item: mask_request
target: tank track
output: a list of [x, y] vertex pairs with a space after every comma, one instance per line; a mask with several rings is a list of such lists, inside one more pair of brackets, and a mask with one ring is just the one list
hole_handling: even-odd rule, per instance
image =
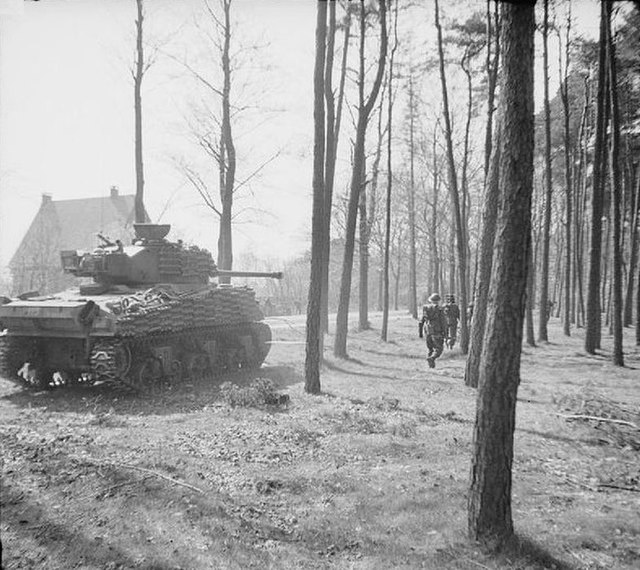
[[[220, 325], [140, 337], [131, 336], [100, 340], [94, 344], [89, 357], [92, 379], [127, 387], [139, 391], [145, 391], [166, 383], [179, 384], [185, 380], [195, 380], [208, 375], [215, 376], [241, 369], [254, 369], [261, 366], [270, 349], [271, 331], [266, 323], [258, 322], [235, 325]], [[249, 336], [252, 343], [243, 342]]]

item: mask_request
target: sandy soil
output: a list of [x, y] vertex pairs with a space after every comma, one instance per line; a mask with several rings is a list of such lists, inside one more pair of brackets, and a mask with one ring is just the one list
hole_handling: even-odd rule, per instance
[[[232, 408], [221, 396], [219, 379], [168, 388], [148, 396], [134, 395], [103, 386], [29, 393], [7, 379], [0, 379], [0, 441], [2, 448], [1, 530], [4, 569], [65, 569], [372, 568], [505, 568], [640, 569], [640, 431], [629, 424], [640, 425], [640, 354], [628, 330], [627, 368], [617, 369], [607, 360], [612, 339], [604, 337], [602, 354], [591, 358], [583, 352], [581, 331], [566, 339], [552, 318], [550, 343], [537, 348], [525, 348], [518, 407], [513, 490], [513, 514], [519, 541], [499, 556], [490, 555], [466, 540], [466, 503], [476, 391], [463, 386], [464, 361], [457, 349], [445, 352], [435, 371], [428, 368], [414, 321], [399, 312], [391, 318], [391, 343], [379, 341], [380, 315], [372, 316], [373, 330], [350, 335], [350, 360], [327, 359], [321, 396], [307, 396], [303, 390], [304, 338], [302, 317], [271, 319], [275, 343], [263, 369], [252, 377], [238, 374], [230, 380], [243, 387], [258, 377], [271, 379], [291, 399], [288, 405]], [[618, 422], [566, 418], [571, 415], [607, 417]]]

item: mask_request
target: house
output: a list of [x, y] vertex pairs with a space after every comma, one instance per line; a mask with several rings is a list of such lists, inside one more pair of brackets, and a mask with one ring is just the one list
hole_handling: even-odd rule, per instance
[[40, 207], [32, 223], [9, 264], [12, 277], [12, 288], [14, 295], [29, 291], [38, 291], [42, 294], [54, 292], [67, 288], [75, 282], [75, 278], [62, 272], [59, 251], [79, 249], [92, 250], [101, 242], [97, 236], [98, 232], [112, 240], [120, 239], [123, 243], [130, 243], [133, 237], [134, 207], [134, 195], [120, 195], [117, 187], [112, 187], [109, 195], [104, 197], [63, 200], [53, 200], [51, 194], [43, 194]]

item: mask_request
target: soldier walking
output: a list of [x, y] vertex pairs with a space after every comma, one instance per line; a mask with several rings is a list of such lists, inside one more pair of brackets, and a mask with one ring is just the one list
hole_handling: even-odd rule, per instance
[[428, 354], [427, 361], [430, 368], [435, 368], [435, 360], [442, 354], [444, 346], [444, 340], [447, 333], [447, 322], [443, 310], [440, 306], [441, 298], [436, 292], [428, 298], [428, 304], [423, 306], [423, 314], [422, 318], [419, 322], [419, 334], [420, 338], [425, 337], [428, 350]]
[[456, 302], [454, 295], [447, 295], [445, 298], [445, 302], [443, 309], [447, 323], [447, 338], [446, 342], [449, 349], [452, 349], [455, 344], [457, 337], [457, 329], [460, 316], [460, 309]]

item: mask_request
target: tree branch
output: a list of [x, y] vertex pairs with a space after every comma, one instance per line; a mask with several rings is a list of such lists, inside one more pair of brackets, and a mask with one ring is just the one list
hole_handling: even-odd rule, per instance
[[177, 480], [155, 471], [133, 465], [122, 463], [112, 463], [113, 466], [136, 470], [146, 474], [154, 476], [167, 481], [175, 485], [184, 487], [201, 494], [205, 494], [204, 490], [186, 483], [181, 482]]
[[578, 419], [591, 420], [595, 421], [613, 423], [628, 426], [640, 431], [640, 426], [632, 422], [610, 418], [596, 416], [576, 414], [574, 415], [568, 415], [557, 413], [556, 415], [560, 417], [570, 420]]

